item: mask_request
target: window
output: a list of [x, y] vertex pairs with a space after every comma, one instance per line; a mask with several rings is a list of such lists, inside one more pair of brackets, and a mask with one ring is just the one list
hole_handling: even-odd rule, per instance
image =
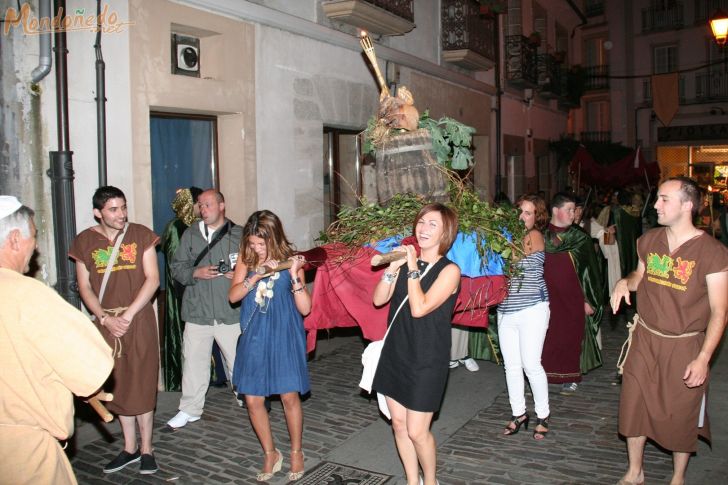
[[672, 72], [677, 70], [677, 45], [668, 45], [664, 46], [653, 47], [653, 74], [662, 74]]
[[509, 36], [516, 35], [522, 35], [523, 31], [522, 27], [521, 0], [508, 0], [507, 27], [507, 32]]
[[591, 101], [586, 103], [586, 114], [587, 118], [586, 121], [587, 131], [594, 132], [607, 132], [610, 130], [609, 109], [609, 105], [607, 101]]
[[604, 48], [604, 43], [606, 39], [601, 36], [585, 40], [585, 64], [588, 66], [596, 66], [607, 65], [606, 55], [606, 51]]

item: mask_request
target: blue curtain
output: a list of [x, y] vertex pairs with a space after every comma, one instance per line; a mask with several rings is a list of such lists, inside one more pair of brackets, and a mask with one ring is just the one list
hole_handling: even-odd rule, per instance
[[[195, 186], [205, 189], [213, 187], [212, 172], [213, 161], [214, 125], [211, 120], [160, 117], [152, 116], [150, 122], [153, 213], [153, 228], [156, 234], [161, 235], [167, 223], [175, 217], [170, 205], [178, 189]], [[164, 275], [164, 256], [159, 254], [160, 275]], [[165, 286], [162, 278], [161, 285]]]

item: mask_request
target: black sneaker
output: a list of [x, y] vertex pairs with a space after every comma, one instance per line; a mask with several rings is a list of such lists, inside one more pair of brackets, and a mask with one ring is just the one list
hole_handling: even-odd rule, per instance
[[104, 473], [112, 473], [120, 470], [124, 468], [131, 463], [140, 462], [141, 456], [139, 449], [135, 453], [131, 454], [125, 451], [123, 451], [114, 459], [105, 466], [103, 470]]
[[141, 459], [140, 474], [153, 474], [158, 471], [158, 467], [155, 459], [152, 454], [141, 454]]

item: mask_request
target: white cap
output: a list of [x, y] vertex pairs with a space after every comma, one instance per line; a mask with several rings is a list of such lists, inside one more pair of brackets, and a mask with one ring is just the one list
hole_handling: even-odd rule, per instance
[[4, 195], [0, 195], [0, 220], [12, 214], [22, 207], [21, 202], [14, 196]]

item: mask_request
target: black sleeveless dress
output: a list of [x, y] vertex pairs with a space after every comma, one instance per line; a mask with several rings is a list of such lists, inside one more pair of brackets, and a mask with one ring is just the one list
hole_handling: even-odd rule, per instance
[[[422, 412], [436, 412], [440, 407], [449, 372], [449, 361], [451, 342], [451, 320], [458, 292], [452, 295], [439, 307], [421, 318], [412, 318], [409, 301], [405, 302], [385, 341], [373, 382], [373, 390], [391, 398], [409, 409]], [[406, 266], [399, 273], [391, 300], [388, 320], [391, 321], [392, 317], [407, 293], [407, 285]], [[430, 288], [444, 267], [453, 262], [442, 256], [421, 280], [421, 287], [425, 293]], [[427, 263], [418, 261], [419, 270], [423, 272]]]

